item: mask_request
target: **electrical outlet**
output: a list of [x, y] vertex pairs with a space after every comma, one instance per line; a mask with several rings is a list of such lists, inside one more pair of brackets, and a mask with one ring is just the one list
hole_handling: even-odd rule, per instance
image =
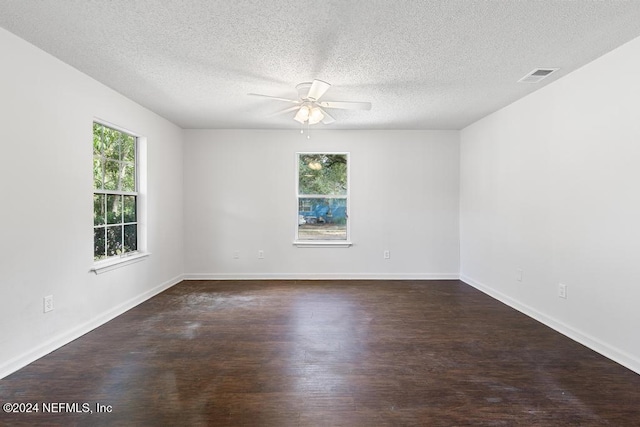
[[233, 259], [239, 259], [240, 257], [240, 251], [236, 250], [234, 251], [233, 252]]
[[383, 253], [383, 258], [386, 259], [390, 259], [390, 252], [389, 250], [385, 250]]
[[565, 299], [567, 298], [567, 287], [565, 284], [559, 283], [558, 286], [558, 297]]
[[258, 259], [264, 259], [264, 251], [262, 250], [258, 250], [258, 256], [257, 254]]
[[45, 296], [43, 299], [44, 309], [44, 313], [51, 311], [54, 309], [53, 295], [48, 295], [50, 296]]
[[524, 281], [523, 280], [523, 270], [521, 269], [517, 269], [516, 272], [516, 280], [520, 282]]

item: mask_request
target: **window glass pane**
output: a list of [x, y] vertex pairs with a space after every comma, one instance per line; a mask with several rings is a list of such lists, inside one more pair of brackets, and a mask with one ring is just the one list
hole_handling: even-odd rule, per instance
[[134, 164], [125, 163], [121, 163], [119, 168], [121, 168], [119, 176], [121, 180], [120, 189], [124, 191], [135, 191], [135, 171]]
[[129, 252], [137, 250], [137, 225], [134, 224], [130, 225], [124, 225], [124, 252]]
[[135, 137], [129, 135], [123, 134], [122, 153], [122, 160], [126, 162], [133, 163], [135, 162]]
[[98, 260], [106, 257], [105, 236], [105, 227], [94, 228], [94, 260]]
[[93, 162], [94, 189], [103, 189], [103, 173], [104, 175], [103, 167], [103, 163], [100, 157], [94, 157]]
[[105, 162], [104, 179], [104, 190], [135, 191], [135, 169], [134, 164], [108, 160]]
[[123, 152], [123, 148], [124, 142], [126, 138], [126, 135], [121, 132], [117, 131], [113, 131], [116, 135], [117, 146], [118, 154], [118, 159], [122, 161]]
[[299, 194], [306, 195], [347, 195], [347, 158], [346, 154], [299, 154]]
[[103, 138], [104, 156], [109, 159], [118, 160], [120, 159], [120, 137], [121, 133], [113, 129], [107, 127], [103, 127]]
[[[298, 227], [298, 240], [347, 240], [347, 207], [346, 198], [299, 198]], [[310, 211], [306, 209], [310, 205]]]
[[101, 194], [94, 194], [94, 225], [104, 225], [106, 221], [105, 214], [105, 195]]
[[104, 180], [104, 190], [120, 190], [120, 162], [116, 161], [107, 160], [105, 163]]
[[122, 226], [112, 226], [107, 228], [107, 256], [114, 256], [122, 254]]
[[113, 224], [122, 223], [122, 196], [118, 195], [107, 195], [106, 205], [107, 219], [107, 224]]
[[136, 222], [137, 218], [136, 213], [136, 196], [123, 196], [123, 222], [127, 223], [130, 222]]
[[94, 122], [93, 127], [93, 144], [94, 156], [101, 156], [103, 147], [102, 140], [102, 126]]

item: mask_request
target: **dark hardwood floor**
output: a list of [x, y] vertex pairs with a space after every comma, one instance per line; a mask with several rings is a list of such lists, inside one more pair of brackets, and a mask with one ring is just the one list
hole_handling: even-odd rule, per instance
[[[604, 426], [640, 426], [640, 376], [458, 281], [244, 281], [240, 282], [186, 281], [157, 296], [112, 321], [0, 381], [0, 402], [39, 403], [39, 413], [8, 414], [0, 410], [0, 423], [6, 425], [241, 426]], [[46, 402], [51, 409], [65, 413], [42, 413]], [[108, 412], [98, 413], [96, 403]]]

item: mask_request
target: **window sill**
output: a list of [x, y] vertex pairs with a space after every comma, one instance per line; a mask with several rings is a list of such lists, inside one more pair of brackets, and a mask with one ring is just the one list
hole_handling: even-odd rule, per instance
[[135, 253], [131, 255], [110, 259], [105, 260], [96, 262], [90, 270], [96, 274], [101, 274], [110, 271], [135, 263], [139, 262], [143, 260], [151, 254], [146, 252], [144, 253]]
[[353, 245], [351, 241], [294, 241], [293, 245], [300, 248], [325, 248], [329, 247], [338, 248], [347, 248]]

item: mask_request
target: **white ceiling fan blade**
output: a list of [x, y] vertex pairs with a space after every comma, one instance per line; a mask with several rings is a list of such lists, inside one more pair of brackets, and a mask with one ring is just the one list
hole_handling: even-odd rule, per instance
[[296, 105], [297, 106], [290, 107], [286, 109], [272, 113], [272, 114], [267, 115], [267, 117], [271, 117], [279, 115], [290, 112], [296, 110], [298, 110], [300, 107]]
[[320, 98], [331, 86], [329, 83], [319, 80], [314, 80], [309, 90], [307, 97], [308, 98], [315, 101], [319, 100]]
[[322, 113], [324, 117], [323, 118], [322, 120], [321, 120], [323, 124], [330, 124], [336, 121], [335, 120], [330, 114], [329, 115], [326, 111], [319, 107], [317, 107]]
[[301, 102], [300, 100], [296, 100], [278, 97], [271, 96], [267, 95], [252, 93], [248, 93], [248, 95], [253, 96], [263, 97], [267, 98], [272, 99], [300, 104]]
[[372, 106], [370, 102], [361, 102], [339, 101], [328, 101], [326, 102], [318, 102], [318, 105], [324, 108], [346, 109], [357, 110], [370, 110]]

